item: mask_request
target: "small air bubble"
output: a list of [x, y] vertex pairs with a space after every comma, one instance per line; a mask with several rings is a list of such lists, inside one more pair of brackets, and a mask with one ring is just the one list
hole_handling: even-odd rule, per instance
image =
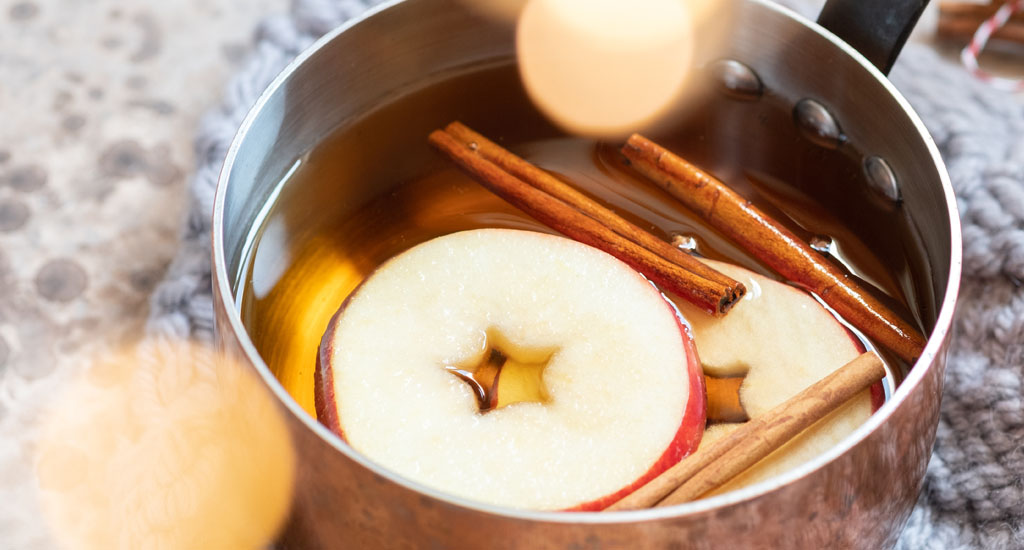
[[674, 234], [671, 240], [671, 244], [676, 247], [686, 251], [695, 251], [697, 248], [697, 241], [693, 236], [681, 234]]
[[813, 238], [812, 237], [810, 244], [812, 248], [823, 254], [832, 254], [832, 238], [827, 235], [819, 235]]

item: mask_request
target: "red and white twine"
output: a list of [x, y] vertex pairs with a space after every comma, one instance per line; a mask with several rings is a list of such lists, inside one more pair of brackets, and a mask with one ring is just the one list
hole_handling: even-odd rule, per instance
[[978, 56], [985, 46], [993, 33], [1004, 26], [1012, 15], [1024, 8], [1024, 0], [1011, 0], [1006, 2], [997, 10], [993, 16], [983, 22], [972, 37], [971, 41], [961, 52], [961, 61], [974, 76], [999, 89], [1010, 91], [1024, 91], [1024, 80], [1010, 79], [995, 76], [979, 67]]

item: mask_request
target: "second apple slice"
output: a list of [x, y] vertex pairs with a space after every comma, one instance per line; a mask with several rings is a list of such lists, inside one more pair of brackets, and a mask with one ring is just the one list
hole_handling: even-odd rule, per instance
[[[739, 389], [739, 400], [749, 418], [757, 417], [789, 399], [861, 354], [865, 347], [846, 327], [807, 292], [736, 266], [714, 261], [706, 261], [715, 269], [743, 283], [749, 292], [724, 318], [711, 318], [682, 303], [678, 306], [690, 320], [706, 374], [716, 377], [745, 377]], [[830, 449], [864, 423], [883, 400], [883, 390], [880, 383], [865, 391], [711, 494], [718, 494], [756, 483], [786, 472], [812, 460]], [[739, 424], [710, 425], [702, 442], [702, 447], [730, 434]]]
[[698, 445], [706, 422], [703, 379], [691, 336], [677, 312], [655, 287], [624, 263], [598, 250], [558, 236], [513, 230], [485, 229], [447, 235], [417, 246], [386, 262], [346, 301], [325, 332], [320, 352], [316, 390], [318, 417], [365, 455], [399, 474], [454, 495], [515, 508], [597, 510], [615, 502], [691, 452]]

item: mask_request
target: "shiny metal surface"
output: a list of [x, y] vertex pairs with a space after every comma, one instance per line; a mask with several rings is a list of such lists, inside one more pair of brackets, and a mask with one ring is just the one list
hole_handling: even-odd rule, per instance
[[898, 181], [892, 169], [884, 159], [878, 156], [870, 156], [865, 159], [863, 164], [865, 180], [871, 189], [876, 192], [879, 196], [892, 202], [897, 203], [901, 201], [901, 196]]
[[[754, 547], [815, 548], [879, 548], [892, 544], [915, 502], [934, 439], [946, 349], [960, 274], [960, 233], [953, 195], [936, 147], [908, 105], [877, 70], [849, 48], [814, 25], [762, 0], [736, 0], [731, 39], [723, 51], [705, 52], [701, 64], [716, 59], [734, 59], [757, 72], [765, 88], [791, 102], [810, 97], [825, 99], [849, 139], [888, 161], [902, 184], [903, 204], [929, 262], [915, 274], [923, 291], [916, 299], [933, 331], [924, 353], [892, 398], [863, 426], [840, 445], [817, 460], [779, 478], [729, 494], [669, 508], [617, 513], [552, 513], [501, 509], [443, 495], [375, 467], [302, 411], [273, 376], [246, 334], [237, 310], [235, 291], [253, 226], [287, 170], [320, 140], [358, 114], [419, 80], [483, 60], [509, 55], [513, 47], [512, 29], [477, 19], [454, 0], [408, 0], [387, 4], [318, 41], [277, 79], [246, 119], [229, 152], [216, 196], [213, 237], [214, 287], [218, 342], [253, 366], [279, 400], [288, 419], [301, 462], [292, 518], [284, 543], [291, 548], [721, 548]], [[352, 186], [337, 208], [352, 208], [381, 189]]]
[[735, 99], [746, 100], [757, 100], [763, 93], [763, 86], [757, 74], [748, 66], [738, 61], [731, 59], [722, 59], [710, 64], [710, 72], [718, 83], [720, 89], [729, 96]]
[[800, 100], [795, 106], [793, 112], [794, 121], [803, 136], [812, 142], [822, 147], [833, 149], [839, 148], [843, 143], [845, 138], [835, 117], [821, 102], [813, 99], [806, 98]]

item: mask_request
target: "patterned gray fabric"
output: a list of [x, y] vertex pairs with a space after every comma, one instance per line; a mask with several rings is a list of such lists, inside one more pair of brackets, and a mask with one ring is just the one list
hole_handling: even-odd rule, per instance
[[[898, 546], [903, 549], [1024, 548], [1024, 409], [1021, 384], [1024, 367], [1024, 201], [1024, 104], [974, 81], [963, 71], [922, 46], [910, 45], [902, 56], [891, 78], [926, 122], [948, 165], [961, 210], [965, 250], [964, 281], [935, 452], [927, 474], [926, 487]], [[209, 340], [212, 328], [209, 246], [210, 215], [216, 178], [231, 139], [249, 106], [284, 65], [318, 36], [374, 3], [346, 0], [295, 0], [290, 15], [267, 19], [259, 28], [252, 58], [231, 84], [222, 104], [204, 119], [196, 141], [199, 163], [190, 190], [191, 211], [182, 235], [182, 249], [154, 294], [148, 330], [154, 334]], [[806, 11], [814, 4], [793, 0]]]
[[363, 12], [381, 0], [295, 0], [290, 14], [267, 17], [256, 30], [254, 50], [245, 66], [231, 81], [221, 104], [206, 115], [201, 122], [195, 143], [197, 163], [196, 173], [190, 185], [190, 207], [182, 238], [182, 245], [165, 278], [154, 292], [151, 302], [151, 313], [147, 328], [150, 333], [178, 337], [191, 337], [207, 340], [212, 339], [213, 317], [210, 274], [210, 240], [211, 218], [216, 182], [230, 142], [249, 109], [277, 74], [297, 55], [319, 37], [346, 20]]

